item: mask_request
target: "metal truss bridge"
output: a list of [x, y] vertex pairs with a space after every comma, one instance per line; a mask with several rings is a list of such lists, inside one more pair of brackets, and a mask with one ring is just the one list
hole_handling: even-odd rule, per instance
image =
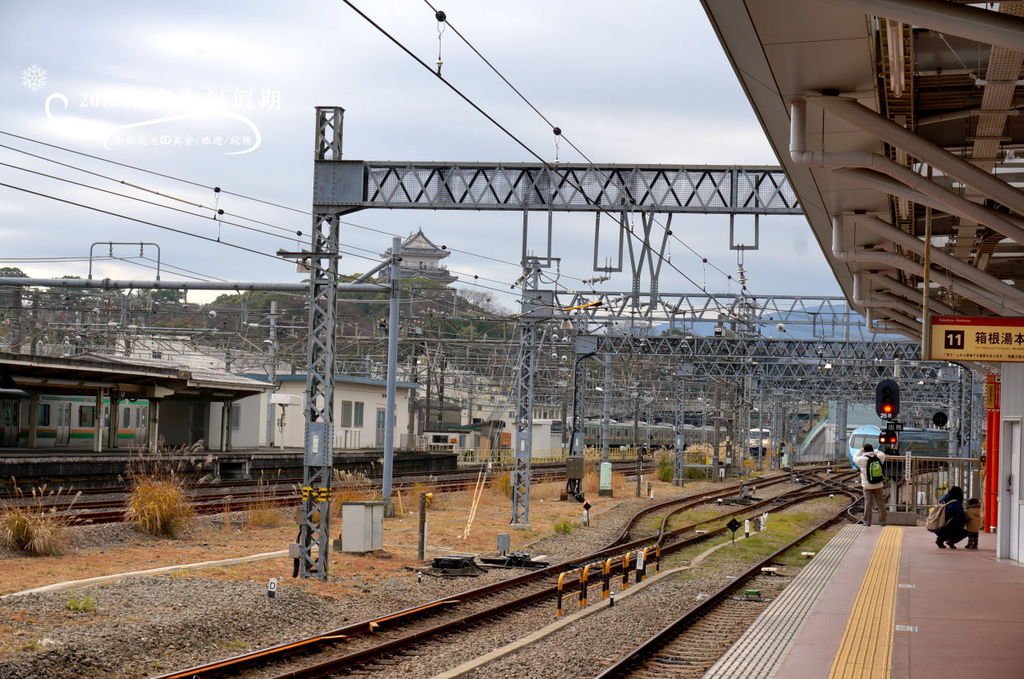
[[636, 165], [615, 165], [515, 163], [435, 163], [323, 160], [315, 163], [314, 210], [318, 212], [349, 212], [365, 208], [566, 211], [588, 212], [634, 210], [668, 213], [799, 215], [803, 212], [786, 175], [779, 167]]

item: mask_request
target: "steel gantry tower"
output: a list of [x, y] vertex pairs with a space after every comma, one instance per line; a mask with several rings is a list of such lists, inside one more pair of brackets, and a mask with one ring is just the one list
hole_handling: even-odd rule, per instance
[[[867, 391], [872, 380], [891, 375], [893, 361], [918, 359], [917, 343], [872, 343], [862, 336], [849, 342], [849, 330], [856, 321], [841, 299], [815, 298], [764, 299], [743, 294], [723, 303], [722, 296], [670, 295], [659, 291], [658, 279], [670, 234], [668, 225], [673, 214], [784, 215], [803, 214], [786, 174], [776, 167], [666, 166], [521, 163], [436, 163], [342, 160], [339, 154], [318, 153], [314, 183], [314, 212], [327, 215], [371, 208], [498, 211], [522, 213], [522, 309], [519, 318], [519, 346], [515, 391], [516, 426], [512, 526], [528, 525], [533, 406], [539, 344], [545, 320], [573, 319], [581, 336], [618, 319], [646, 327], [659, 318], [671, 323], [715, 319], [732, 324], [746, 337], [649, 338], [636, 336], [598, 335], [595, 348], [575, 354], [596, 353], [606, 356], [637, 352], [674, 356], [693, 366], [693, 382], [739, 378], [751, 381], [745, 397], [751, 397], [755, 378], [758, 390], [802, 389], [808, 396], [833, 394], [837, 387]], [[631, 292], [619, 294], [578, 292], [574, 302], [541, 287], [541, 272], [559, 260], [552, 251], [552, 215], [556, 212], [587, 212], [595, 215], [594, 270], [603, 273], [622, 271], [632, 276]], [[766, 316], [772, 320], [813, 324], [827, 316], [844, 329], [845, 344], [829, 340], [775, 340], [756, 336]], [[547, 213], [547, 249], [536, 255], [527, 249], [530, 212]], [[618, 235], [618, 245], [609, 252], [600, 252], [602, 218]], [[934, 378], [935, 370], [923, 365], [910, 370], [922, 380]], [[649, 294], [641, 289], [640, 281], [649, 278]]]
[[[626, 264], [626, 244], [635, 293], [639, 293], [642, 274], [649, 273], [652, 293], [657, 296], [657, 275], [669, 235], [667, 226], [660, 237], [654, 235], [655, 216], [679, 213], [749, 215], [802, 214], [785, 174], [775, 167], [561, 164], [553, 166], [542, 163], [426, 163], [341, 160], [339, 116], [338, 154], [325, 152], [331, 147], [320, 142], [326, 108], [317, 110], [318, 149], [314, 179], [314, 212], [321, 214], [341, 213], [370, 208], [514, 211], [523, 213], [523, 301], [516, 389], [516, 466], [514, 471], [512, 525], [521, 527], [529, 522], [529, 466], [532, 455], [532, 420], [539, 323], [555, 309], [553, 291], [539, 289], [540, 271], [558, 260], [551, 251], [551, 215], [555, 212], [589, 212], [595, 214], [594, 270], [621, 272]], [[548, 213], [547, 253], [533, 257], [526, 249], [530, 210]], [[618, 251], [610, 257], [600, 255], [598, 245], [601, 216], [610, 217], [618, 234]], [[641, 238], [629, 227], [629, 217], [638, 212], [645, 227]], [[541, 298], [541, 304], [531, 304], [530, 296]], [[599, 268], [597, 261], [608, 261], [612, 265]]]

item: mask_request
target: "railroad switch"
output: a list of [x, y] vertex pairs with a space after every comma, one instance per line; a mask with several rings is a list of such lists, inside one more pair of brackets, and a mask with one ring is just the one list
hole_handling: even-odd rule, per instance
[[481, 557], [480, 560], [485, 566], [496, 568], [530, 568], [534, 569], [547, 567], [549, 563], [544, 561], [536, 560], [528, 553], [524, 552], [513, 552], [507, 555], [496, 557]]
[[429, 575], [444, 577], [448, 577], [467, 576], [474, 577], [485, 571], [475, 561], [475, 557], [470, 555], [454, 555], [448, 556], [435, 557], [432, 562], [431, 567], [424, 572]]

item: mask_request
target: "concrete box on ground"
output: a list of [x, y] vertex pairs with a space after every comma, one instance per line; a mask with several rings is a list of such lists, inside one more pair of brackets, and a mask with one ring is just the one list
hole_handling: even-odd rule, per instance
[[380, 501], [373, 502], [343, 502], [342, 507], [342, 551], [350, 553], [364, 553], [383, 549], [383, 533], [384, 503]]

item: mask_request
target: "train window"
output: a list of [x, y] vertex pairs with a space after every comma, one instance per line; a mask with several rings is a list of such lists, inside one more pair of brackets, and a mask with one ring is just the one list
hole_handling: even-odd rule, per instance
[[124, 407], [122, 412], [122, 416], [120, 426], [128, 428], [131, 427], [131, 421], [130, 416], [131, 412], [128, 407]]
[[862, 434], [850, 437], [849, 446], [855, 450], [861, 450], [866, 443], [870, 443], [876, 450], [879, 446], [878, 435], [867, 435]]
[[364, 402], [354, 402], [353, 407], [353, 426], [357, 428], [363, 428]]
[[232, 430], [236, 431], [240, 429], [241, 419], [241, 406], [238, 404], [232, 404], [230, 410], [230, 425]]
[[95, 406], [79, 406], [79, 427], [93, 427], [95, 420]]
[[38, 426], [50, 426], [50, 416], [51, 408], [49, 404], [39, 404], [37, 414]]

